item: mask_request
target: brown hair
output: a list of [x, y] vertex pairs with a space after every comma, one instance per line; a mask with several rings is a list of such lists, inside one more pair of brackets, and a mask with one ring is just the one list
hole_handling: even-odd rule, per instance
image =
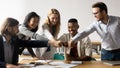
[[1, 34], [4, 36], [10, 34], [8, 30], [8, 27], [12, 27], [18, 25], [19, 23], [16, 19], [12, 18], [8, 17], [10, 18], [6, 18], [6, 19], [3, 23], [1, 30]]
[[105, 11], [107, 14], [108, 12], [107, 7], [105, 3], [101, 2], [98, 2], [94, 4], [93, 3], [92, 8], [98, 7], [99, 9], [100, 7], [100, 11], [106, 10]]

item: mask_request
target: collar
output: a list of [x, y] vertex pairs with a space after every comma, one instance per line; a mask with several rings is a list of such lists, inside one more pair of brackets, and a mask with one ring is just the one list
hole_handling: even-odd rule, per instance
[[4, 43], [6, 40], [4, 36], [2, 36], [3, 40]]

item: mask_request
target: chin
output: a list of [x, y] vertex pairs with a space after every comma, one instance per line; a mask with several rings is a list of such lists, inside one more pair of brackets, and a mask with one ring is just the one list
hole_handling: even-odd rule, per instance
[[100, 21], [100, 19], [95, 19], [98, 21]]

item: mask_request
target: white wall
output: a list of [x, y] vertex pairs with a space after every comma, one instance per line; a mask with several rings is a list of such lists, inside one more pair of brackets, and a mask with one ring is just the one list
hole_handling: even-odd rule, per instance
[[[79, 31], [80, 30], [82, 30], [88, 26], [94, 19], [92, 14], [92, 10], [91, 5], [96, 2], [100, 1], [105, 2], [108, 7], [109, 10], [108, 11], [110, 15], [120, 16], [120, 11], [119, 13], [120, 9], [119, 7], [120, 5], [120, 0], [2, 0], [0, 3], [0, 25], [6, 17], [12, 17], [18, 19], [20, 22], [21, 23], [23, 22], [24, 18], [28, 12], [33, 11], [37, 12], [41, 17], [41, 19], [40, 23], [42, 24], [44, 21], [46, 17], [48, 12], [51, 8], [55, 8], [59, 10], [61, 15], [61, 30], [59, 35], [60, 35], [65, 32], [67, 32], [67, 22], [69, 18], [73, 18], [73, 17], [78, 19], [80, 27]], [[94, 33], [90, 35], [91, 40], [100, 40], [99, 36], [95, 33]]]

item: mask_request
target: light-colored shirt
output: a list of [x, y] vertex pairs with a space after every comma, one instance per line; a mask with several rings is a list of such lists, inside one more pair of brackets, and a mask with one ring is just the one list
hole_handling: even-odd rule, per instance
[[[89, 37], [86, 37], [82, 39], [80, 41], [80, 38], [77, 42], [77, 49], [78, 55], [79, 57], [84, 56], [92, 56], [92, 48], [91, 39], [90, 41]], [[60, 36], [59, 40], [60, 40], [65, 42], [66, 40], [66, 42], [70, 40], [72, 38], [70, 34], [69, 33], [65, 33], [61, 36]], [[65, 47], [65, 51], [68, 55], [70, 52], [71, 48], [67, 47]]]
[[40, 40], [48, 40], [48, 39], [44, 37], [44, 36], [39, 34], [35, 32], [30, 31], [23, 23], [19, 28], [19, 33], [24, 35], [33, 39]]
[[72, 38], [72, 40], [77, 41], [79, 39], [81, 39], [87, 36], [95, 31], [98, 33], [102, 40], [101, 46], [103, 46], [101, 47], [107, 50], [112, 50], [119, 49], [120, 47], [120, 17], [113, 16], [109, 16], [109, 19], [107, 24], [106, 25], [102, 23], [104, 22], [100, 21], [96, 21], [91, 24], [91, 25], [81, 32], [76, 35], [76, 36]]

